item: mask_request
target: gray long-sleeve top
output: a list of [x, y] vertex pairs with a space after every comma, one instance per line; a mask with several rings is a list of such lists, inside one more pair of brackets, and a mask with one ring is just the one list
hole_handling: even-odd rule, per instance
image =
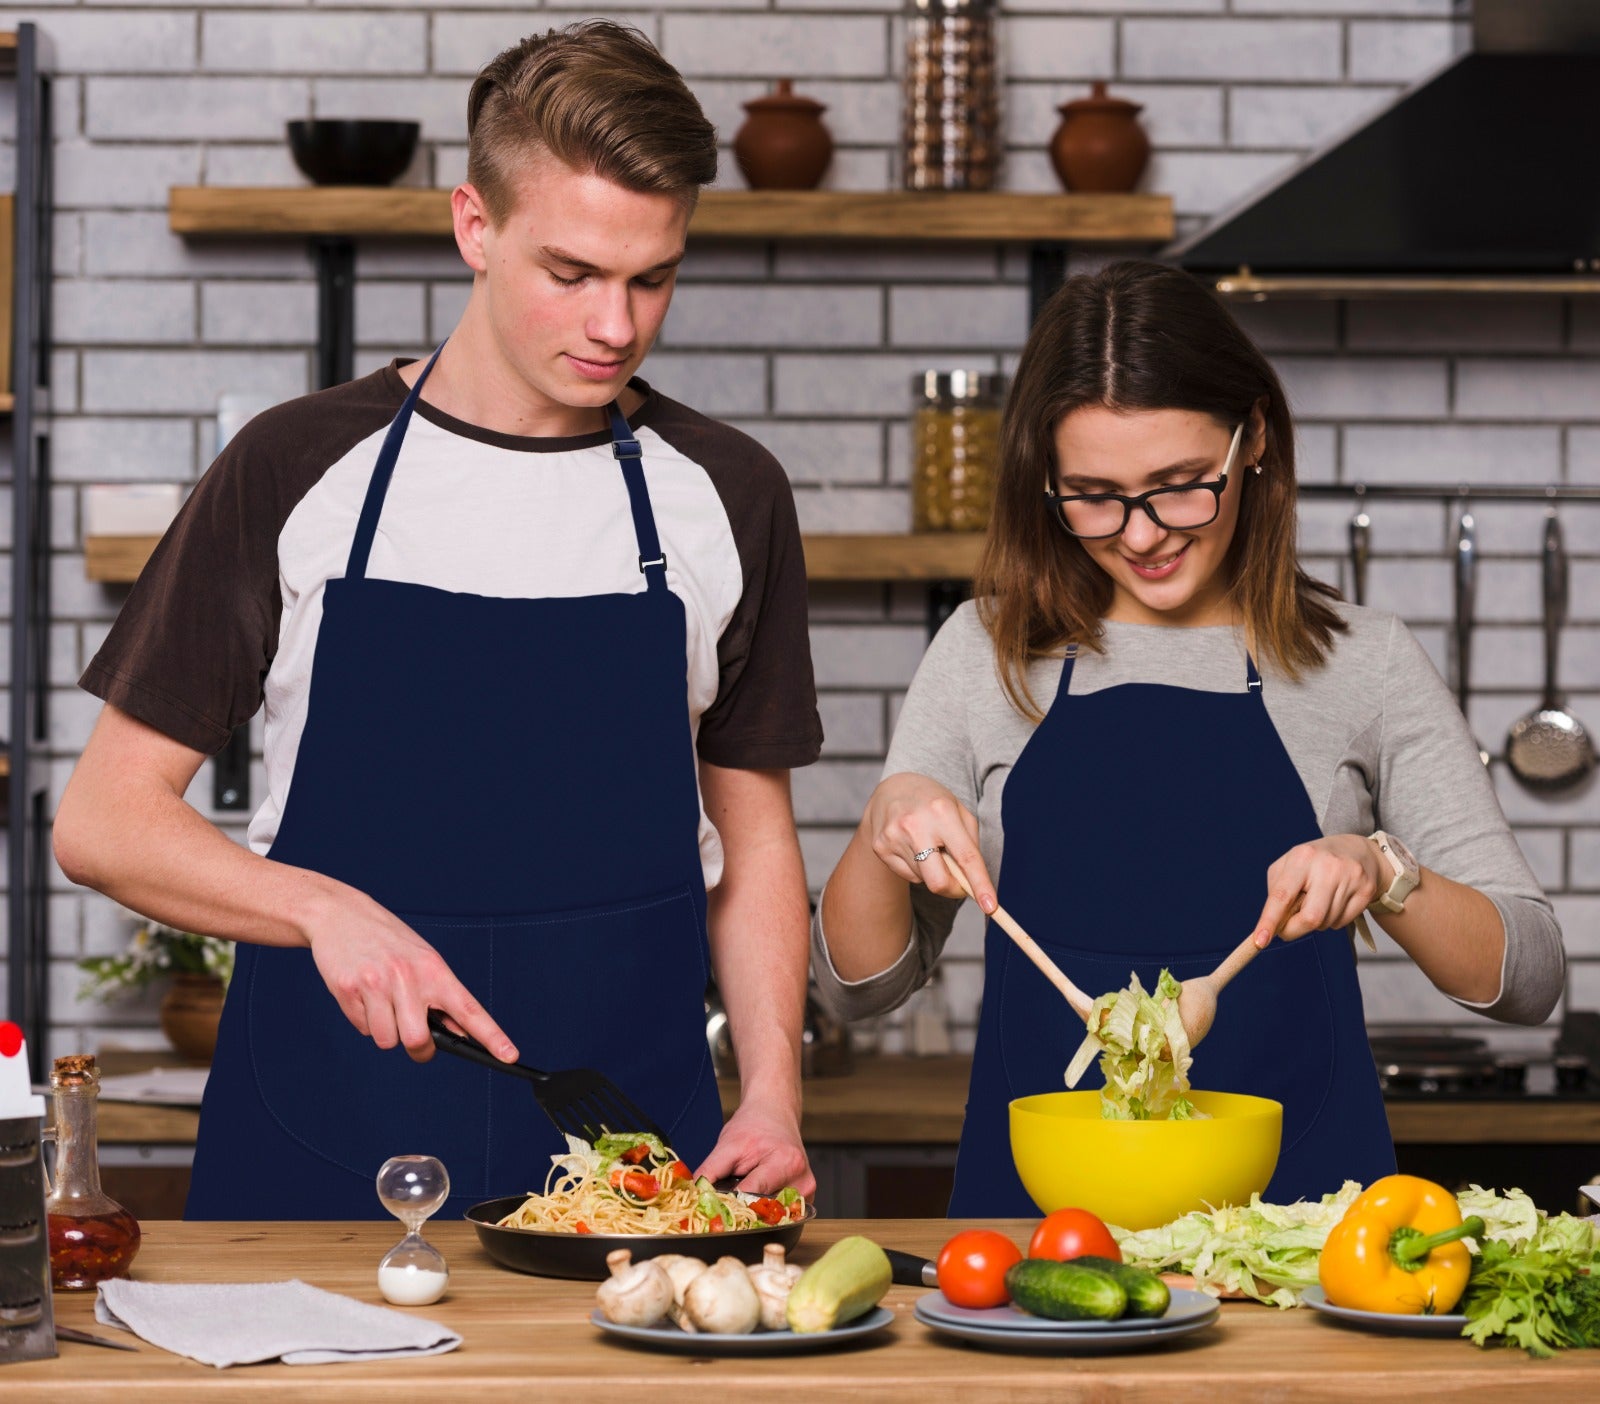
[[[1390, 613], [1340, 604], [1350, 629], [1337, 636], [1324, 666], [1296, 681], [1264, 668], [1262, 693], [1268, 712], [1304, 784], [1325, 835], [1392, 831], [1409, 846], [1423, 867], [1483, 892], [1502, 915], [1506, 938], [1499, 995], [1487, 1004], [1457, 1002], [1498, 1021], [1537, 1024], [1551, 1012], [1564, 986], [1565, 958], [1556, 917], [1510, 832], [1469, 730], [1432, 662], [1401, 621]], [[979, 818], [982, 857], [997, 881], [1002, 865], [1001, 801], [1006, 778], [1035, 726], [1016, 711], [1001, 687], [992, 642], [971, 603], [960, 608], [937, 634], [919, 667], [900, 714], [883, 773], [917, 772], [940, 782]], [[1107, 621], [1101, 654], [1080, 650], [1070, 685], [1074, 696], [1129, 682], [1163, 683], [1210, 691], [1239, 691], [1245, 686], [1246, 656], [1242, 635], [1231, 627], [1176, 628]], [[912, 887], [913, 930], [904, 953], [888, 969], [860, 981], [844, 982], [832, 966], [818, 911], [813, 927], [813, 963], [823, 1003], [842, 1018], [863, 1018], [895, 1008], [924, 983], [950, 932], [960, 902]], [[1058, 658], [1035, 660], [1028, 673], [1029, 688], [1042, 709], [1053, 702], [1063, 663]]]

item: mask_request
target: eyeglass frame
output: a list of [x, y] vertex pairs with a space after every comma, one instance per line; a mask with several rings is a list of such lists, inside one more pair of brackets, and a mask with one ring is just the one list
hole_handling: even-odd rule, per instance
[[[1221, 498], [1228, 484], [1230, 471], [1237, 455], [1247, 421], [1241, 421], [1234, 431], [1227, 456], [1217, 480], [1164, 486], [1133, 496], [1115, 493], [1071, 494], [1056, 493], [1046, 486], [1044, 497], [1053, 507], [1052, 515], [1068, 534], [1079, 540], [1107, 540], [1121, 535], [1126, 529], [1134, 509], [1142, 509], [1156, 526], [1167, 531], [1197, 530], [1214, 522], [1220, 514]], [[1213, 492], [1215, 510], [1212, 517], [1201, 523], [1175, 527], [1162, 522], [1150, 500], [1163, 494], [1194, 491], [1198, 489]], [[1074, 501], [1119, 502], [1123, 509], [1123, 518], [1117, 529], [1111, 532], [1088, 535], [1077, 532], [1067, 523], [1062, 504]]]

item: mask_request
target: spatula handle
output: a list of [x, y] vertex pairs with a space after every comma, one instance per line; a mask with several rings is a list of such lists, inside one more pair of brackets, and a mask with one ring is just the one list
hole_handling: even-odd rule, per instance
[[441, 1011], [430, 1009], [427, 1017], [430, 1033], [436, 1047], [443, 1051], [501, 1072], [520, 1077], [537, 1085], [548, 1082], [548, 1073], [522, 1064], [504, 1062], [469, 1036], [455, 1032], [446, 1025]]
[[[1087, 1021], [1092, 1011], [1093, 1001], [1083, 993], [998, 902], [990, 915], [993, 919], [1064, 997], [1081, 1018]], [[968, 897], [976, 900], [968, 879], [954, 858], [945, 850], [941, 849], [940, 854]]]

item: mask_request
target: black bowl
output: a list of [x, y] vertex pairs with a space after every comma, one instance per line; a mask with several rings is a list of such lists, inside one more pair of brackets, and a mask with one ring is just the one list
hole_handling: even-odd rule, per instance
[[287, 124], [288, 139], [295, 165], [314, 183], [324, 185], [386, 185], [398, 177], [410, 164], [419, 137], [420, 123], [408, 121], [357, 119], [290, 120]]

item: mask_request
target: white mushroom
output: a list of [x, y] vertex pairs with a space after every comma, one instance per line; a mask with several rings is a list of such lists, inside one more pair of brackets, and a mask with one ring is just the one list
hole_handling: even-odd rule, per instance
[[666, 1272], [672, 1283], [674, 1296], [673, 1304], [668, 1308], [668, 1315], [684, 1330], [692, 1333], [697, 1329], [683, 1310], [684, 1297], [689, 1285], [708, 1269], [709, 1265], [702, 1259], [680, 1254], [664, 1254], [652, 1260]]
[[658, 1325], [667, 1315], [674, 1302], [672, 1279], [653, 1260], [632, 1264], [630, 1249], [617, 1249], [607, 1255], [606, 1261], [612, 1275], [597, 1288], [598, 1307], [608, 1320], [621, 1325], [646, 1327]]
[[763, 1262], [748, 1267], [747, 1274], [756, 1290], [761, 1304], [761, 1326], [768, 1330], [787, 1330], [786, 1305], [790, 1291], [803, 1272], [800, 1267], [786, 1263], [784, 1245], [769, 1242], [764, 1249]]
[[761, 1303], [743, 1263], [732, 1257], [723, 1257], [693, 1281], [685, 1292], [684, 1311], [697, 1330], [714, 1334], [746, 1334], [755, 1331], [761, 1316]]

